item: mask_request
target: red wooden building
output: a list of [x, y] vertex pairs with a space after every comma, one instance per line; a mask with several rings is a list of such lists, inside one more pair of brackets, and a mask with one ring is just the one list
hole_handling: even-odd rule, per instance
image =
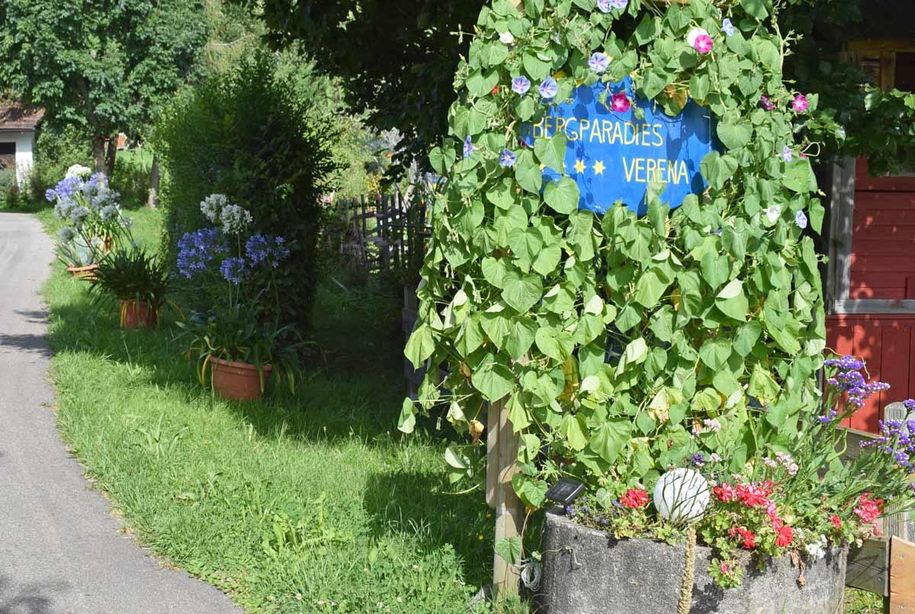
[[[852, 418], [850, 427], [875, 432], [884, 406], [889, 403], [915, 397], [915, 169], [897, 176], [871, 176], [865, 159], [849, 159], [835, 166], [832, 175], [830, 221], [827, 238], [830, 261], [825, 287], [827, 302], [829, 347], [841, 354], [853, 354], [866, 360], [871, 377], [890, 383], [892, 388], [869, 403]], [[915, 91], [915, 40], [881, 40], [877, 41], [853, 41], [849, 46], [850, 53], [881, 87]]]

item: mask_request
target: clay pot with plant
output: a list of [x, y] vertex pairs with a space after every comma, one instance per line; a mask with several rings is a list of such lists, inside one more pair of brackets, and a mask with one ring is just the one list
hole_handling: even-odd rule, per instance
[[118, 302], [120, 327], [126, 329], [155, 327], [158, 323], [159, 310], [165, 302], [170, 282], [168, 268], [158, 256], [148, 254], [138, 247], [112, 251], [99, 262], [91, 282], [97, 302], [107, 303], [114, 299]]

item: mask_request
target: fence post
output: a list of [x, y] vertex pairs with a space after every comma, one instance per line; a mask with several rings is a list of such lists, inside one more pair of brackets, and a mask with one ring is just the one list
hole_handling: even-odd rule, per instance
[[[495, 510], [495, 543], [515, 538], [520, 538], [523, 521], [523, 506], [513, 488], [512, 479], [517, 470], [517, 460], [519, 437], [514, 433], [509, 417], [506, 403], [504, 399], [489, 405], [487, 421], [487, 453], [486, 498], [487, 504]], [[494, 552], [493, 559], [493, 595], [498, 600], [502, 600], [511, 595], [517, 595], [519, 591], [519, 572], [516, 566]]]

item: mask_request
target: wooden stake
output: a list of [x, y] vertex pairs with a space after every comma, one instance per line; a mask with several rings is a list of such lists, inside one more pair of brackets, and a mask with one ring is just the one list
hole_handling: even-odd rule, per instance
[[[487, 487], [487, 500], [491, 489], [493, 492], [492, 503], [495, 510], [495, 543], [507, 539], [520, 538], [523, 521], [523, 505], [513, 489], [512, 478], [517, 471], [517, 459], [519, 439], [514, 433], [509, 419], [506, 404], [504, 400], [491, 405], [489, 411], [490, 419], [495, 418], [489, 425], [490, 431], [487, 441], [488, 453], [487, 477], [494, 476], [494, 488]], [[520, 574], [517, 568], [494, 552], [493, 591], [495, 599], [500, 600], [519, 593]]]

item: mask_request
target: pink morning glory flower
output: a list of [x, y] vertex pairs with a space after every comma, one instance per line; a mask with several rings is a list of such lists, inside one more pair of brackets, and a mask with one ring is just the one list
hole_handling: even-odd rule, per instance
[[529, 79], [522, 75], [517, 77], [512, 80], [512, 89], [516, 94], [523, 95], [527, 93], [531, 87], [531, 83]]
[[780, 156], [786, 163], [793, 161], [793, 152], [790, 147], [786, 145], [780, 155]]
[[808, 100], [805, 95], [801, 94], [797, 94], [794, 98], [791, 104], [793, 110], [797, 113], [802, 113], [808, 110], [809, 106]]
[[693, 28], [689, 33], [687, 37], [688, 44], [701, 54], [707, 54], [711, 52], [714, 46], [714, 43], [707, 31], [702, 28]]
[[759, 103], [762, 108], [767, 111], [771, 111], [775, 110], [776, 106], [767, 95], [761, 95]]
[[539, 93], [542, 98], [547, 99], [552, 99], [558, 94], [558, 85], [556, 81], [553, 77], [546, 77], [539, 87]]
[[589, 67], [595, 72], [599, 74], [606, 71], [609, 65], [610, 57], [601, 52], [595, 52], [590, 58], [588, 62]]
[[802, 230], [807, 228], [808, 224], [808, 218], [804, 211], [798, 211], [795, 216], [795, 224]]
[[732, 22], [729, 18], [725, 18], [722, 22], [722, 29], [728, 37], [733, 36], [736, 31], [735, 27]]
[[631, 107], [631, 102], [625, 93], [620, 92], [615, 94], [611, 97], [611, 102], [610, 107], [614, 112], [624, 113], [629, 111]]

